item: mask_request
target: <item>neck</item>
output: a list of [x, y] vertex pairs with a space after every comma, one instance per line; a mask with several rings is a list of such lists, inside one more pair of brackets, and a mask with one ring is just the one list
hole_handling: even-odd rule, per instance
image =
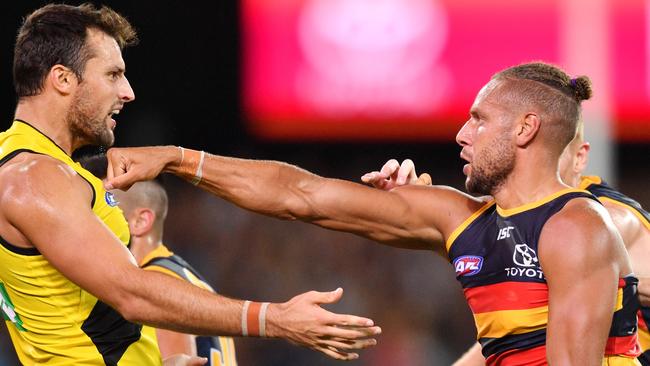
[[18, 103], [15, 113], [15, 119], [23, 120], [33, 126], [52, 140], [70, 156], [74, 150], [80, 146], [80, 142], [76, 141], [73, 136], [66, 121], [66, 113], [67, 109], [51, 100], [45, 95], [34, 96], [22, 98]]
[[141, 236], [137, 237], [133, 236], [131, 238], [130, 249], [136, 260], [139, 266], [145, 257], [150, 253], [162, 245], [162, 241], [158, 238], [151, 234], [149, 235]]
[[[529, 203], [537, 201], [558, 191], [569, 187], [561, 182], [558, 173], [557, 162], [550, 159], [529, 159], [529, 161], [523, 161], [523, 158], [516, 162], [515, 167], [504, 183], [494, 192], [493, 196], [499, 206], [504, 209], [511, 209]], [[543, 154], [537, 154], [543, 156]]]

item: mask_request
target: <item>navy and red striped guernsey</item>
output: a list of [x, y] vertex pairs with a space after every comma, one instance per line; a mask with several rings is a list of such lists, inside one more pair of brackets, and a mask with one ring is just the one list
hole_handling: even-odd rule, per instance
[[[584, 189], [590, 192], [603, 202], [610, 202], [616, 204], [625, 208], [634, 214], [640, 221], [646, 229], [650, 231], [650, 213], [643, 208], [641, 204], [631, 198], [616, 190], [610, 186], [598, 176], [583, 176], [579, 188]], [[638, 314], [639, 327], [638, 332], [642, 354], [638, 358], [640, 362], [643, 366], [650, 366], [650, 330], [647, 328], [650, 323], [650, 307], [641, 306], [641, 309]]]
[[[545, 341], [548, 318], [548, 289], [545, 276], [538, 258], [538, 242], [543, 227], [548, 219], [563, 208], [568, 201], [577, 198], [597, 199], [587, 191], [567, 188], [541, 200], [514, 209], [506, 210], [497, 207], [494, 201], [489, 202], [471, 216], [452, 233], [447, 241], [447, 251], [474, 317], [478, 333], [477, 337], [488, 366], [546, 365]], [[637, 342], [637, 326], [636, 315], [639, 305], [636, 295], [638, 281], [633, 275], [620, 280], [613, 322], [606, 348], [606, 355], [629, 358], [631, 366], [640, 352]]]

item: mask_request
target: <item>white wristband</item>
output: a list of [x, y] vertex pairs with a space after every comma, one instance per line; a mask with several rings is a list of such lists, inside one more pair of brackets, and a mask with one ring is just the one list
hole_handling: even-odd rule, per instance
[[261, 306], [259, 317], [259, 331], [260, 337], [266, 337], [266, 328], [265, 330], [266, 322], [266, 315], [267, 309], [270, 303], [268, 302], [264, 302]]
[[251, 301], [246, 300], [243, 305], [241, 320], [242, 334], [244, 336], [248, 336], [247, 315], [249, 306], [251, 302]]
[[201, 182], [202, 178], [202, 169], [205, 158], [205, 151], [201, 151], [201, 153], [199, 163], [197, 169], [191, 182], [192, 184], [196, 186], [197, 185]]

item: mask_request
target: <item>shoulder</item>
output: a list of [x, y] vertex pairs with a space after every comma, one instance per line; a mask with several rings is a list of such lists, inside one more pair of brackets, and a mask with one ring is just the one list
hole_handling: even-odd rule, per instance
[[27, 153], [21, 154], [10, 161], [0, 169], [0, 203], [5, 208], [17, 205], [25, 209], [34, 206], [46, 208], [49, 201], [80, 198], [79, 199], [91, 198], [91, 192], [89, 188], [72, 168], [66, 164], [56, 159], [46, 155]]
[[586, 198], [577, 198], [571, 200], [557, 213], [551, 217], [549, 219], [544, 226], [543, 233], [548, 234], [560, 235], [562, 237], [586, 236], [593, 237], [599, 235], [606, 235], [615, 230], [613, 223], [606, 209], [599, 203], [592, 199]]
[[567, 262], [565, 258], [571, 258], [571, 263], [593, 263], [605, 260], [613, 260], [622, 247], [622, 242], [611, 219], [603, 206], [594, 200], [587, 198], [577, 198], [570, 201], [557, 213], [548, 220], [542, 229], [539, 242], [540, 256], [549, 260], [555, 260]]
[[624, 226], [632, 224], [639, 224], [639, 218], [634, 214], [633, 208], [623, 203], [620, 203], [616, 201], [605, 199], [601, 199], [602, 204], [606, 209], [613, 220], [617, 227]]

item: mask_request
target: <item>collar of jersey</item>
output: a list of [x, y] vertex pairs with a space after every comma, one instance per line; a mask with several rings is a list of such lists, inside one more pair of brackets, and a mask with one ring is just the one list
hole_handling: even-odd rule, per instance
[[497, 205], [497, 211], [500, 216], [505, 217], [511, 216], [517, 214], [536, 208], [545, 204], [561, 196], [569, 193], [578, 192], [584, 192], [589, 193], [586, 191], [581, 189], [571, 188], [567, 188], [556, 192], [539, 200], [535, 201], [516, 207], [509, 209], [503, 209]]

